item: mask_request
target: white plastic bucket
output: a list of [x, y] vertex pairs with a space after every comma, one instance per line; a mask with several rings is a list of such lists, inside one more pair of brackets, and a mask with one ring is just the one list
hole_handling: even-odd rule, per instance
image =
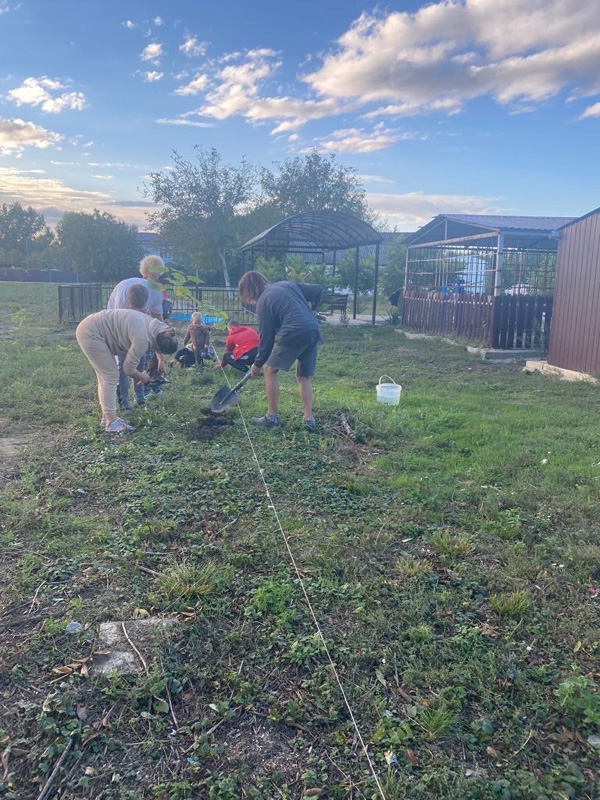
[[[395, 382], [390, 376], [385, 375], [380, 377], [379, 383], [376, 387], [377, 400], [380, 404], [391, 405], [397, 405], [399, 404], [402, 387]], [[381, 383], [386, 378], [391, 382], [387, 383]]]

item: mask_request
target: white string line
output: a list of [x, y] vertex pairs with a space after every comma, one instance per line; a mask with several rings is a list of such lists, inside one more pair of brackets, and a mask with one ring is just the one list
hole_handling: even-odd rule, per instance
[[[281, 523], [279, 515], [266, 480], [255, 449], [240, 404], [238, 408], [251, 449], [271, 508], [273, 512], [287, 549], [290, 559], [295, 571], [307, 605], [320, 638], [330, 666], [349, 714], [364, 753], [382, 798], [386, 800], [386, 797], [365, 743], [362, 736], [351, 706], [346, 694], [310, 599], [287, 537]], [[231, 386], [222, 364], [221, 369], [228, 386]]]

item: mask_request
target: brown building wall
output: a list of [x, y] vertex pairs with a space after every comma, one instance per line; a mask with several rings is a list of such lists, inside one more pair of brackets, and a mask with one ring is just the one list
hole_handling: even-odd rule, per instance
[[600, 209], [561, 230], [559, 243], [553, 316], [551, 326], [548, 362], [552, 365], [589, 373], [600, 373]]

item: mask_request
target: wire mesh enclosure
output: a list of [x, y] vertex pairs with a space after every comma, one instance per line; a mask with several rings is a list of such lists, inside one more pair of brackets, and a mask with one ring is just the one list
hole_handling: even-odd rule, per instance
[[402, 324], [425, 332], [463, 336], [496, 348], [509, 349], [533, 348], [544, 349], [548, 338], [555, 281], [558, 237], [556, 231], [568, 218], [510, 217], [474, 215], [440, 215], [410, 237], [408, 241]]
[[556, 250], [516, 248], [504, 249], [502, 253], [502, 269], [497, 271], [498, 255], [497, 246], [474, 245], [470, 247], [464, 245], [409, 248], [407, 254], [407, 289], [437, 293], [443, 298], [452, 294], [523, 295], [546, 295], [553, 293], [556, 268]]

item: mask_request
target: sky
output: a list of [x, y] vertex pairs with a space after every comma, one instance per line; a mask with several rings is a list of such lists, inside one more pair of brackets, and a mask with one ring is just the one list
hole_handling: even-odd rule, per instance
[[150, 172], [168, 168], [173, 150], [193, 160], [193, 146], [216, 147], [229, 164], [243, 158], [266, 167], [315, 148], [356, 169], [368, 193], [369, 202], [391, 229], [414, 230], [438, 213], [488, 213], [577, 216], [600, 205], [600, 2], [593, 0], [445, 0], [428, 4], [406, 0], [377, 6], [354, 0], [252, 0], [155, 0], [0, 0], [0, 203], [17, 201], [43, 211], [52, 224], [67, 210], [109, 212], [144, 229], [151, 204], [143, 192]]

